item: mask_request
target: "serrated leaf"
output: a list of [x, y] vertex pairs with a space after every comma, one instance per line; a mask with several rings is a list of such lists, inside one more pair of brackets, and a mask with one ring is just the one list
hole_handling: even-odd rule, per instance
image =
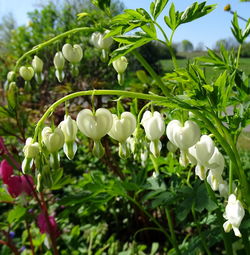
[[156, 20], [157, 18], [161, 13], [165, 7], [168, 2], [168, 0], [155, 0], [155, 1], [151, 3], [150, 7], [150, 11], [154, 19]]
[[187, 23], [199, 18], [206, 15], [215, 9], [216, 5], [209, 5], [205, 6], [206, 2], [203, 2], [201, 3], [196, 2], [194, 3], [188, 7], [186, 9], [184, 12], [180, 13], [180, 22], [183, 23]]
[[132, 44], [126, 45], [121, 47], [117, 49], [111, 53], [111, 59], [109, 63], [109, 64], [113, 62], [115, 60], [121, 57], [122, 56], [124, 56], [130, 52], [143, 45], [148, 43], [153, 40], [151, 37], [144, 37]]
[[18, 206], [14, 207], [11, 211], [10, 210], [7, 217], [7, 221], [10, 223], [12, 223], [19, 220], [26, 212], [26, 209], [22, 207]]

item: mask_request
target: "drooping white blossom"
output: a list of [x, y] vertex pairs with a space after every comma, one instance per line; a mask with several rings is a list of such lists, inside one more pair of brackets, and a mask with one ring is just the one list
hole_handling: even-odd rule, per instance
[[239, 230], [239, 227], [243, 218], [245, 214], [245, 211], [241, 203], [236, 197], [234, 194], [231, 194], [228, 199], [228, 202], [226, 206], [224, 215], [222, 216], [227, 220], [223, 225], [223, 227], [225, 232], [229, 232], [232, 228], [233, 230], [235, 235], [239, 237], [241, 237], [241, 234]]

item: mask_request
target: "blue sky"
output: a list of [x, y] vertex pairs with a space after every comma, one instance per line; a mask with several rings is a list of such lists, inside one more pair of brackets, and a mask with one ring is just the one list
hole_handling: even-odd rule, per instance
[[[224, 11], [223, 9], [226, 4], [231, 4], [232, 9], [237, 11], [242, 17], [249, 18], [250, 2], [243, 3], [238, 0], [207, 0], [207, 4], [217, 4], [216, 10], [204, 17], [196, 21], [182, 25], [177, 31], [174, 38], [174, 42], [179, 42], [185, 39], [189, 40], [196, 46], [199, 42], [203, 42], [205, 46], [212, 48], [217, 40], [232, 37], [230, 26], [232, 15]], [[0, 20], [6, 13], [12, 12], [16, 20], [19, 25], [25, 24], [29, 21], [26, 13], [38, 7], [41, 2], [46, 2], [46, 0], [0, 0]], [[142, 7], [149, 11], [150, 0], [123, 0], [126, 7], [132, 9]], [[172, 1], [174, 2], [177, 10], [183, 11], [186, 7], [196, 1], [194, 0], [169, 0], [168, 7]], [[167, 7], [159, 18], [159, 23], [167, 30], [162, 17], [168, 13], [168, 9]], [[245, 25], [244, 22], [240, 22], [241, 25]], [[199, 3], [203, 1], [198, 0]]]

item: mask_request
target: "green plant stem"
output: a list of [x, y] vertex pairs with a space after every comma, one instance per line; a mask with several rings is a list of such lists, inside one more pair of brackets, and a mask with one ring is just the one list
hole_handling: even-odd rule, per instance
[[43, 48], [65, 37], [75, 33], [81, 32], [85, 32], [89, 33], [97, 31], [95, 27], [89, 28], [91, 27], [81, 27], [79, 28], [75, 28], [73, 29], [56, 36], [49, 40], [43, 43], [37, 45], [33, 47], [34, 48], [28, 51], [19, 58], [16, 63], [14, 70], [15, 73], [17, 73], [17, 69], [18, 67], [25, 58], [39, 51]]
[[181, 255], [181, 252], [180, 252], [176, 237], [174, 230], [173, 224], [169, 209], [167, 208], [166, 207], [165, 212], [167, 217], [168, 225], [171, 236], [172, 242], [177, 254], [180, 255]]
[[236, 68], [238, 68], [239, 64], [241, 50], [242, 48], [242, 44], [240, 44], [237, 52], [236, 64]]
[[168, 96], [170, 95], [170, 91], [169, 90], [165, 85], [161, 79], [145, 59], [138, 51], [134, 50], [133, 53], [134, 55], [137, 59], [148, 72], [151, 76], [156, 82], [158, 86], [162, 91], [164, 94], [164, 95]]
[[42, 117], [38, 122], [35, 129], [34, 140], [34, 141], [37, 139], [39, 131], [44, 122], [54, 111], [58, 106], [68, 100], [70, 100], [77, 97], [93, 95], [93, 91], [95, 95], [111, 95], [122, 96], [132, 98], [136, 98], [146, 100], [154, 100], [159, 102], [168, 101], [167, 97], [154, 95], [139, 93], [126, 91], [118, 90], [89, 90], [87, 91], [81, 91], [70, 94], [60, 99], [50, 106], [46, 111]]

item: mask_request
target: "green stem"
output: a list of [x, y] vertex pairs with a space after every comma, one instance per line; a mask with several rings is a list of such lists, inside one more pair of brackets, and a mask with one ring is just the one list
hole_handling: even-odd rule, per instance
[[242, 44], [240, 44], [238, 49], [236, 63], [236, 68], [238, 68], [239, 64], [240, 55], [242, 47]]
[[177, 255], [181, 255], [181, 252], [180, 252], [176, 237], [174, 230], [173, 224], [169, 209], [167, 207], [165, 210], [167, 218], [169, 230], [171, 235], [172, 242], [177, 254]]
[[[39, 131], [44, 122], [54, 111], [58, 106], [68, 100], [70, 100], [77, 97], [93, 95], [93, 90], [88, 90], [90, 91], [81, 91], [70, 94], [60, 99], [50, 106], [46, 111], [42, 117], [38, 122], [36, 128], [35, 127], [34, 141], [36, 141]], [[153, 95], [140, 93], [126, 91], [118, 90], [94, 90], [94, 94], [97, 95], [111, 95], [122, 96], [132, 98], [136, 98], [146, 100], [154, 100], [160, 102], [165, 102], [169, 100], [166, 97], [162, 96]]]
[[164, 95], [168, 96], [170, 95], [170, 91], [169, 90], [165, 85], [161, 79], [145, 59], [138, 51], [134, 50], [133, 53], [134, 55], [137, 59], [148, 72], [151, 76], [156, 82], [158, 86], [162, 91], [164, 94]]
[[66, 32], [63, 33], [59, 35], [54, 37], [51, 39], [43, 43], [39, 44], [35, 46], [30, 50], [24, 54], [17, 60], [14, 70], [15, 73], [17, 73], [17, 69], [18, 67], [25, 58], [35, 53], [45, 47], [65, 37], [75, 33], [81, 32], [85, 32], [89, 33], [97, 31], [96, 30], [96, 28], [85, 27], [81, 27], [79, 28], [75, 28]]

